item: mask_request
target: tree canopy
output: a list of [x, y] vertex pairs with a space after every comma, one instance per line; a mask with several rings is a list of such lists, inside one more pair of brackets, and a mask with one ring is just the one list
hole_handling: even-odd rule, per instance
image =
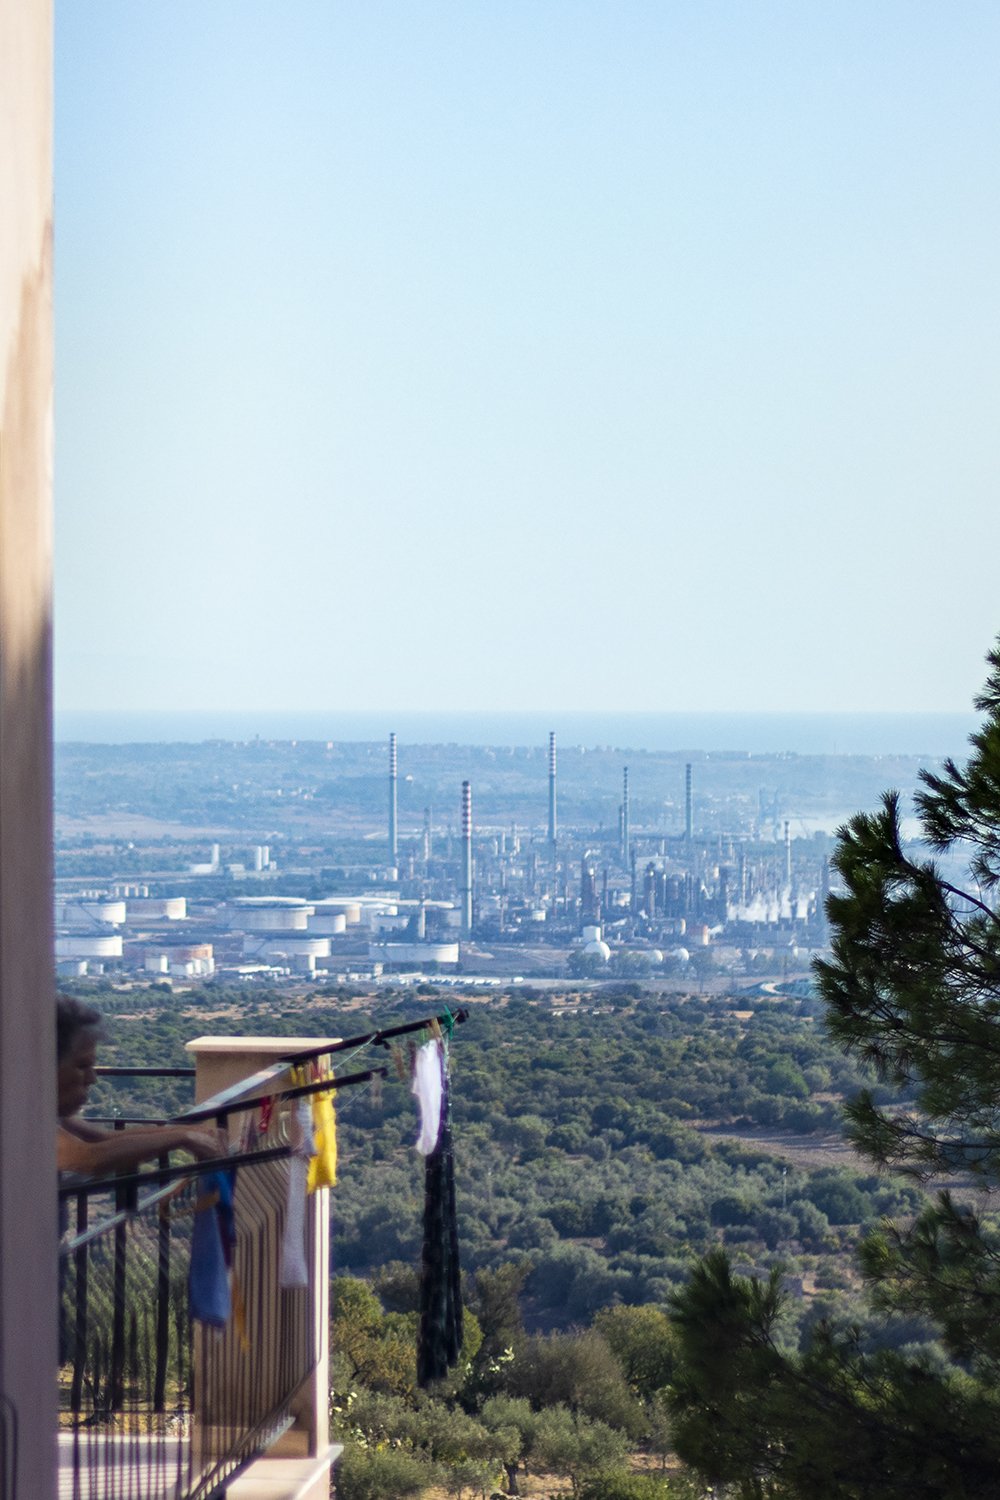
[[789, 1349], [782, 1328], [783, 1297], [777, 1272], [766, 1282], [734, 1276], [723, 1252], [712, 1252], [673, 1300], [680, 1352], [673, 1393], [677, 1450], [706, 1476], [746, 1497], [949, 1497], [993, 1496], [1000, 1471], [1000, 1402], [995, 1391], [1000, 1349], [1000, 1232], [983, 1191], [1000, 1178], [1000, 923], [996, 911], [1000, 869], [1000, 647], [989, 654], [989, 677], [976, 706], [985, 715], [966, 762], [924, 772], [916, 803], [921, 842], [904, 839], [900, 797], [888, 791], [878, 813], [856, 815], [841, 832], [833, 863], [843, 885], [827, 902], [832, 938], [830, 958], [815, 965], [831, 1036], [867, 1069], [872, 1081], [846, 1107], [848, 1130], [856, 1148], [878, 1166], [950, 1184], [910, 1222], [879, 1224], [862, 1241], [860, 1258], [872, 1305], [880, 1314], [929, 1320], [938, 1336], [941, 1357], [865, 1347], [857, 1331], [817, 1321], [799, 1349]]

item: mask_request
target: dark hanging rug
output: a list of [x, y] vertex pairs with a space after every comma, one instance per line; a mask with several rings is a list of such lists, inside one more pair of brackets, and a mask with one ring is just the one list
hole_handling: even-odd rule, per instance
[[440, 1127], [437, 1144], [425, 1160], [425, 1201], [420, 1286], [420, 1323], [417, 1352], [418, 1384], [423, 1387], [443, 1378], [458, 1359], [462, 1347], [463, 1326], [453, 1152], [450, 1119], [449, 1081], [444, 1077]]

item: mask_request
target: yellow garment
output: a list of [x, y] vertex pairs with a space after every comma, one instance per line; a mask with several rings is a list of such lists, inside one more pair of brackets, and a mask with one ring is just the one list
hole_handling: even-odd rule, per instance
[[336, 1119], [332, 1093], [321, 1092], [314, 1095], [312, 1101], [314, 1146], [315, 1152], [309, 1163], [307, 1191], [312, 1194], [317, 1188], [335, 1185], [337, 1160]]

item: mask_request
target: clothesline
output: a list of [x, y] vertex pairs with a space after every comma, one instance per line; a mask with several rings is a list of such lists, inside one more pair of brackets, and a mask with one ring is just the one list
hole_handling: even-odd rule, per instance
[[364, 1034], [289, 1054], [282, 1060], [286, 1063], [300, 1063], [344, 1050], [370, 1045], [388, 1045], [389, 1039], [406, 1034], [426, 1030], [435, 1022], [441, 1027], [449, 1030], [467, 1020], [469, 1015], [468, 1009], [463, 1007], [454, 1012], [446, 1007], [443, 1013], [390, 1027], [378, 1029]]
[[361, 1050], [370, 1046], [388, 1046], [391, 1038], [414, 1032], [425, 1031], [436, 1025], [450, 1034], [454, 1027], [468, 1019], [469, 1012], [465, 1007], [453, 1012], [447, 1006], [443, 1013], [362, 1034], [290, 1053], [249, 1077], [214, 1096], [212, 1100], [184, 1111], [174, 1118], [185, 1123], [223, 1116], [230, 1106], [263, 1093], [271, 1082], [286, 1072], [292, 1066], [348, 1050]]
[[210, 1119], [222, 1122], [232, 1114], [252, 1111], [259, 1107], [264, 1098], [275, 1104], [322, 1092], [332, 1092], [348, 1087], [363, 1084], [377, 1077], [384, 1078], [388, 1075], [388, 1067], [378, 1067], [337, 1078], [332, 1076], [303, 1085], [281, 1090], [271, 1095], [250, 1097], [221, 1107], [211, 1104], [190, 1109], [175, 1118], [187, 1123]]

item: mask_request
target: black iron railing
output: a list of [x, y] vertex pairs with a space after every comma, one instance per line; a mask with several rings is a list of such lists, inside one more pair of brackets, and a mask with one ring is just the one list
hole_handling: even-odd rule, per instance
[[[315, 1197], [306, 1200], [303, 1240], [309, 1272], [305, 1286], [282, 1286], [282, 1247], [288, 1213], [293, 1150], [285, 1144], [194, 1166], [171, 1167], [165, 1158], [151, 1171], [62, 1186], [59, 1209], [65, 1225], [60, 1254], [60, 1500], [216, 1500], [233, 1476], [293, 1423], [295, 1403], [318, 1361], [326, 1329], [321, 1327], [319, 1281], [326, 1269], [309, 1253], [319, 1242]], [[384, 1067], [282, 1088], [291, 1067], [336, 1053], [390, 1045], [391, 1039], [429, 1027], [451, 1027], [468, 1017], [463, 1009], [291, 1053], [237, 1085], [174, 1118], [189, 1123], [210, 1119], [224, 1127], [232, 1116], [257, 1110], [264, 1094], [279, 1109], [318, 1091], [347, 1088], [387, 1074]], [[188, 1289], [194, 1221], [202, 1180], [213, 1168], [236, 1169], [233, 1315], [221, 1329], [192, 1322]], [[191, 1069], [101, 1068], [105, 1076], [192, 1076]]]
[[[291, 1423], [293, 1399], [319, 1357], [314, 1283], [286, 1289], [280, 1282], [290, 1151], [282, 1147], [226, 1159], [225, 1168], [237, 1168], [234, 1198], [233, 1315], [223, 1329], [191, 1322], [188, 1288], [194, 1215], [208, 1165], [173, 1168], [65, 1189], [61, 1197], [76, 1219], [61, 1256], [60, 1385], [60, 1495], [86, 1500], [207, 1500]], [[312, 1243], [314, 1205], [311, 1199], [306, 1208], [305, 1244]]]

